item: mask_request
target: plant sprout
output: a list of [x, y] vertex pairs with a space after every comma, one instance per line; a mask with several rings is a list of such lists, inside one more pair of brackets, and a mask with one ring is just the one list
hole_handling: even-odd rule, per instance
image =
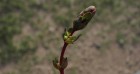
[[53, 61], [53, 63], [54, 67], [60, 71], [60, 74], [64, 74], [64, 69], [67, 67], [68, 63], [67, 57], [64, 57], [65, 51], [67, 47], [69, 44], [73, 44], [77, 39], [78, 41], [78, 39], [81, 35], [74, 36], [73, 34], [77, 31], [84, 29], [87, 25], [88, 23], [92, 18], [95, 14], [96, 13], [96, 9], [95, 6], [90, 6], [88, 7], [81, 12], [78, 16], [73, 22], [73, 26], [71, 28], [65, 29], [64, 33], [63, 34], [64, 45], [63, 45], [60, 57], [59, 61], [58, 58], [55, 58]]

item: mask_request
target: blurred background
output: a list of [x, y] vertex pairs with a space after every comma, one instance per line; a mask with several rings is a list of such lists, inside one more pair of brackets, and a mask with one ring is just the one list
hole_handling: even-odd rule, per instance
[[59, 57], [62, 45], [63, 45], [62, 35], [64, 28], [72, 26], [72, 22], [81, 11], [87, 7], [92, 5], [96, 6], [97, 10], [96, 14], [85, 29], [81, 31], [82, 35], [79, 40], [72, 44], [68, 46], [65, 56], [68, 57], [69, 64], [66, 70], [65, 69], [66, 74], [140, 74], [140, 15], [140, 0], [0, 0], [0, 74], [60, 74], [53, 66], [52, 61], [55, 57]]

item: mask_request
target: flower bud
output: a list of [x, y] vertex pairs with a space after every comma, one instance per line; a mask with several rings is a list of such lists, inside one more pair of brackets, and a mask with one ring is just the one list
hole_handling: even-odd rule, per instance
[[73, 30], [75, 31], [80, 30], [84, 28], [85, 28], [88, 23], [92, 18], [95, 14], [96, 10], [95, 6], [89, 6], [89, 7], [82, 11], [78, 17], [74, 20], [73, 25]]

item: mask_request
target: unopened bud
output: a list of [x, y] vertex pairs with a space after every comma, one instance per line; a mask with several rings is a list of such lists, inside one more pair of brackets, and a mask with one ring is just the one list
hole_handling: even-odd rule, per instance
[[79, 16], [78, 16], [76, 20], [74, 20], [73, 25], [73, 30], [78, 31], [76, 30], [80, 30], [84, 28], [85, 28], [88, 23], [92, 18], [95, 14], [96, 10], [95, 6], [89, 6], [89, 7], [82, 11]]

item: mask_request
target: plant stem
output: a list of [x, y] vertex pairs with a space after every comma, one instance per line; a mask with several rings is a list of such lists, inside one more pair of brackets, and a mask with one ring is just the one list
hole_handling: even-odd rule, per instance
[[[68, 45], [68, 43], [64, 42], [64, 44], [61, 52], [60, 59], [60, 65], [62, 65], [62, 63], [64, 55], [66, 48]], [[60, 74], [64, 74], [64, 69], [60, 69]], [[70, 36], [72, 36], [75, 31], [72, 31]]]
[[60, 60], [60, 64], [61, 66], [62, 62], [64, 55], [66, 48], [68, 44], [69, 43], [64, 42], [64, 43], [61, 53]]
[[64, 69], [62, 69], [61, 71], [60, 69], [60, 74], [64, 74]]

